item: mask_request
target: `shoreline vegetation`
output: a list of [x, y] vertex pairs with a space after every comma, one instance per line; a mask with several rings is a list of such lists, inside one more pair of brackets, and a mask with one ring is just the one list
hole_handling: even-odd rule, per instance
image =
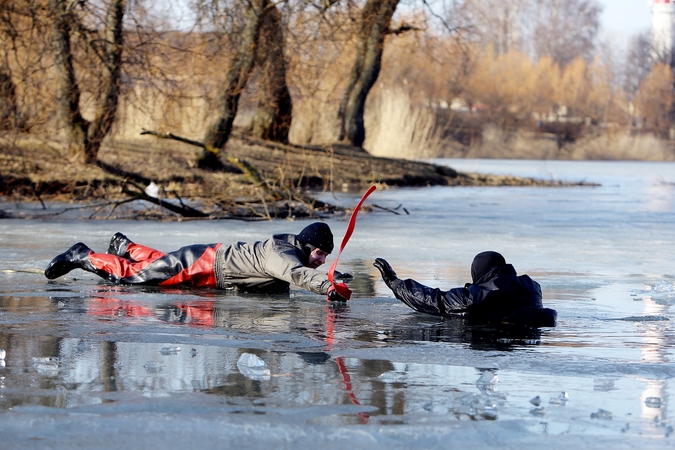
[[464, 173], [425, 162], [435, 158], [471, 158], [675, 161], [675, 96], [670, 53], [654, 59], [646, 35], [631, 39], [622, 64], [612, 45], [598, 41], [600, 7], [594, 2], [544, 3], [528, 0], [505, 9], [485, 7], [484, 2], [414, 3], [398, 9], [400, 0], [271, 2], [267, 0], [198, 2], [177, 2], [190, 10], [179, 23], [156, 1], [107, 0], [100, 2], [53, 0], [46, 2], [19, 0], [0, 5], [0, 195], [7, 204], [0, 217], [41, 217], [63, 215], [70, 210], [54, 211], [65, 202], [92, 219], [208, 220], [213, 219], [267, 220], [345, 214], [345, 208], [316, 200], [327, 192], [362, 192], [373, 182], [381, 187], [460, 186], [570, 186], [559, 181]]
[[[200, 149], [194, 145], [148, 136], [122, 140], [109, 139], [102, 147], [97, 165], [73, 165], [62, 142], [26, 134], [0, 136], [0, 195], [7, 204], [38, 203], [39, 207], [26, 210], [2, 209], [1, 218], [22, 218], [57, 217], [73, 210], [81, 210], [81, 216], [89, 219], [188, 220], [238, 219], [245, 220], [261, 220], [327, 217], [348, 214], [348, 210], [316, 199], [315, 194], [325, 192], [361, 192], [374, 183], [380, 188], [438, 186], [530, 186], [553, 187], [594, 185], [586, 182], [570, 183], [560, 181], [458, 172], [451, 168], [418, 161], [373, 156], [361, 148], [343, 144], [297, 146], [255, 139], [240, 131], [235, 131], [224, 149], [229, 158], [244, 161], [258, 173], [260, 183], [251, 179], [250, 175], [221, 156], [223, 164], [220, 170], [202, 170], [196, 163]], [[402, 212], [372, 205], [370, 209], [376, 208], [397, 214]]]

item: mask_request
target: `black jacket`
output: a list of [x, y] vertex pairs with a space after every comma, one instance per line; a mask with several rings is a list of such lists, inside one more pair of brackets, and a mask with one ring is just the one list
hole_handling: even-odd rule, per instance
[[462, 314], [468, 319], [483, 322], [500, 322], [522, 324], [536, 326], [555, 326], [557, 315], [555, 310], [543, 308], [541, 286], [527, 275], [517, 276], [515, 269], [510, 263], [493, 268], [474, 283], [461, 288], [454, 288], [447, 291], [425, 286], [411, 279], [393, 281], [391, 288], [396, 297], [414, 310], [433, 315], [448, 316]]

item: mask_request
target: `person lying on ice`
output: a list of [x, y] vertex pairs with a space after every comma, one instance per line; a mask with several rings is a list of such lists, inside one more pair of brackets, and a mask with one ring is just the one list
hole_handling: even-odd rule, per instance
[[[326, 274], [317, 270], [334, 248], [332, 231], [326, 223], [316, 222], [307, 226], [298, 234], [277, 234], [264, 241], [252, 243], [239, 242], [231, 245], [213, 244], [205, 245], [199, 244], [187, 246], [166, 254], [159, 251], [133, 242], [120, 232], [112, 236], [107, 253], [96, 253], [83, 243], [78, 243], [53, 259], [46, 268], [45, 275], [48, 279], [56, 279], [77, 268], [94, 273], [113, 283], [161, 286], [234, 289], [246, 292], [271, 293], [288, 293], [291, 284], [307, 289], [317, 294], [326, 295], [329, 300], [344, 300], [332, 286]], [[341, 278], [351, 278], [346, 274], [341, 274]]]
[[460, 314], [473, 321], [487, 323], [506, 323], [537, 326], [556, 326], [557, 312], [542, 305], [542, 292], [539, 284], [526, 275], [518, 276], [513, 266], [507, 263], [502, 255], [493, 251], [486, 251], [475, 256], [471, 268], [472, 283], [468, 283], [462, 288], [454, 288], [447, 291], [425, 286], [411, 279], [400, 280], [389, 263], [381, 258], [377, 258], [373, 264], [380, 272], [385, 283], [393, 292], [395, 297], [416, 311], [439, 316], [451, 316]]

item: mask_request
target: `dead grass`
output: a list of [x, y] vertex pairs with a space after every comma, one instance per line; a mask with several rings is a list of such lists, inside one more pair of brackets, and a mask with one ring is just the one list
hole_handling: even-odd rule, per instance
[[[406, 91], [399, 88], [373, 89], [365, 110], [366, 139], [364, 146], [372, 156], [411, 159], [449, 157], [523, 159], [626, 160], [675, 161], [675, 142], [659, 139], [650, 134], [633, 134], [629, 130], [609, 128], [592, 128], [575, 141], [560, 144], [554, 134], [525, 130], [505, 130], [494, 124], [485, 124], [479, 138], [472, 145], [463, 145], [458, 142], [442, 138], [442, 128], [429, 108], [414, 103]], [[139, 89], [122, 98], [119, 115], [109, 141], [129, 145], [137, 142], [141, 147], [149, 141], [141, 139], [140, 134], [143, 129], [168, 132], [199, 141], [204, 137], [209, 117], [207, 115], [209, 99], [204, 96], [171, 97], [145, 92]], [[336, 141], [338, 133], [336, 90], [325, 90], [298, 99], [294, 104], [293, 120], [289, 137], [291, 142], [301, 147], [310, 144], [323, 148]], [[234, 124], [241, 129], [249, 129], [254, 112], [254, 103], [245, 102]], [[25, 145], [35, 145], [53, 152], [61, 144], [57, 142], [25, 135], [21, 137]], [[191, 158], [186, 158], [188, 167], [192, 162]]]
[[479, 143], [470, 146], [456, 147], [438, 156], [466, 158], [525, 159], [597, 160], [671, 161], [675, 161], [675, 142], [659, 139], [650, 134], [633, 134], [624, 130], [596, 130], [585, 134], [575, 141], [559, 144], [554, 134], [536, 133], [523, 130], [517, 131], [505, 131], [494, 125], [484, 127]]
[[609, 133], [582, 140], [571, 147], [569, 153], [571, 159], [586, 160], [630, 160], [653, 161], [675, 161], [675, 144], [657, 138], [652, 135], [645, 134], [637, 135], [630, 135], [627, 131], [614, 134]]

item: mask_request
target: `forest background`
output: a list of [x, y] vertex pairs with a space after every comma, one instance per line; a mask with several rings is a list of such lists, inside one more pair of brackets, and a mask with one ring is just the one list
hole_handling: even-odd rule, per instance
[[675, 160], [673, 73], [667, 55], [653, 55], [647, 34], [632, 36], [626, 50], [598, 37], [601, 7], [596, 0], [284, 0], [1, 0], [0, 7], [0, 126], [8, 164], [18, 165], [6, 149], [29, 136], [41, 138], [40, 148], [63, 146], [75, 171], [91, 165], [126, 176], [131, 172], [105, 165], [104, 149], [125, 147], [142, 153], [152, 135], [194, 144], [202, 150], [191, 166], [217, 171], [230, 163], [255, 183], [263, 183], [254, 167], [227, 150], [229, 140], [243, 137], [309, 149], [343, 144], [373, 156], [411, 159], [452, 157]]
[[281, 1], [207, 0], [51, 1], [2, 0], [1, 62], [2, 127], [51, 134], [59, 128], [55, 87], [59, 85], [53, 35], [54, 15], [61, 11], [69, 23], [73, 73], [81, 93], [80, 112], [92, 122], [106, 92], [106, 32], [111, 33], [111, 11], [121, 8], [121, 51], [116, 62], [119, 103], [109, 136], [135, 139], [142, 128], [168, 131], [202, 141], [217, 109], [218, 96], [251, 25], [246, 13], [256, 9], [272, 18], [273, 25], [259, 31], [258, 42], [275, 43], [258, 50], [258, 64], [252, 63], [249, 79], [242, 85], [235, 125], [251, 128], [258, 105], [270, 91], [261, 78], [274, 72], [264, 66], [281, 66], [292, 103], [292, 120], [287, 136], [295, 144], [322, 144], [342, 140], [339, 113], [357, 54], [368, 8], [383, 16], [376, 38], [382, 41], [381, 69], [364, 105], [365, 139], [361, 144], [372, 154], [408, 158], [448, 156], [634, 159], [671, 159], [673, 79], [671, 67], [650, 58], [648, 35], [633, 36], [626, 52], [598, 39], [601, 6], [594, 0], [462, 0]]

